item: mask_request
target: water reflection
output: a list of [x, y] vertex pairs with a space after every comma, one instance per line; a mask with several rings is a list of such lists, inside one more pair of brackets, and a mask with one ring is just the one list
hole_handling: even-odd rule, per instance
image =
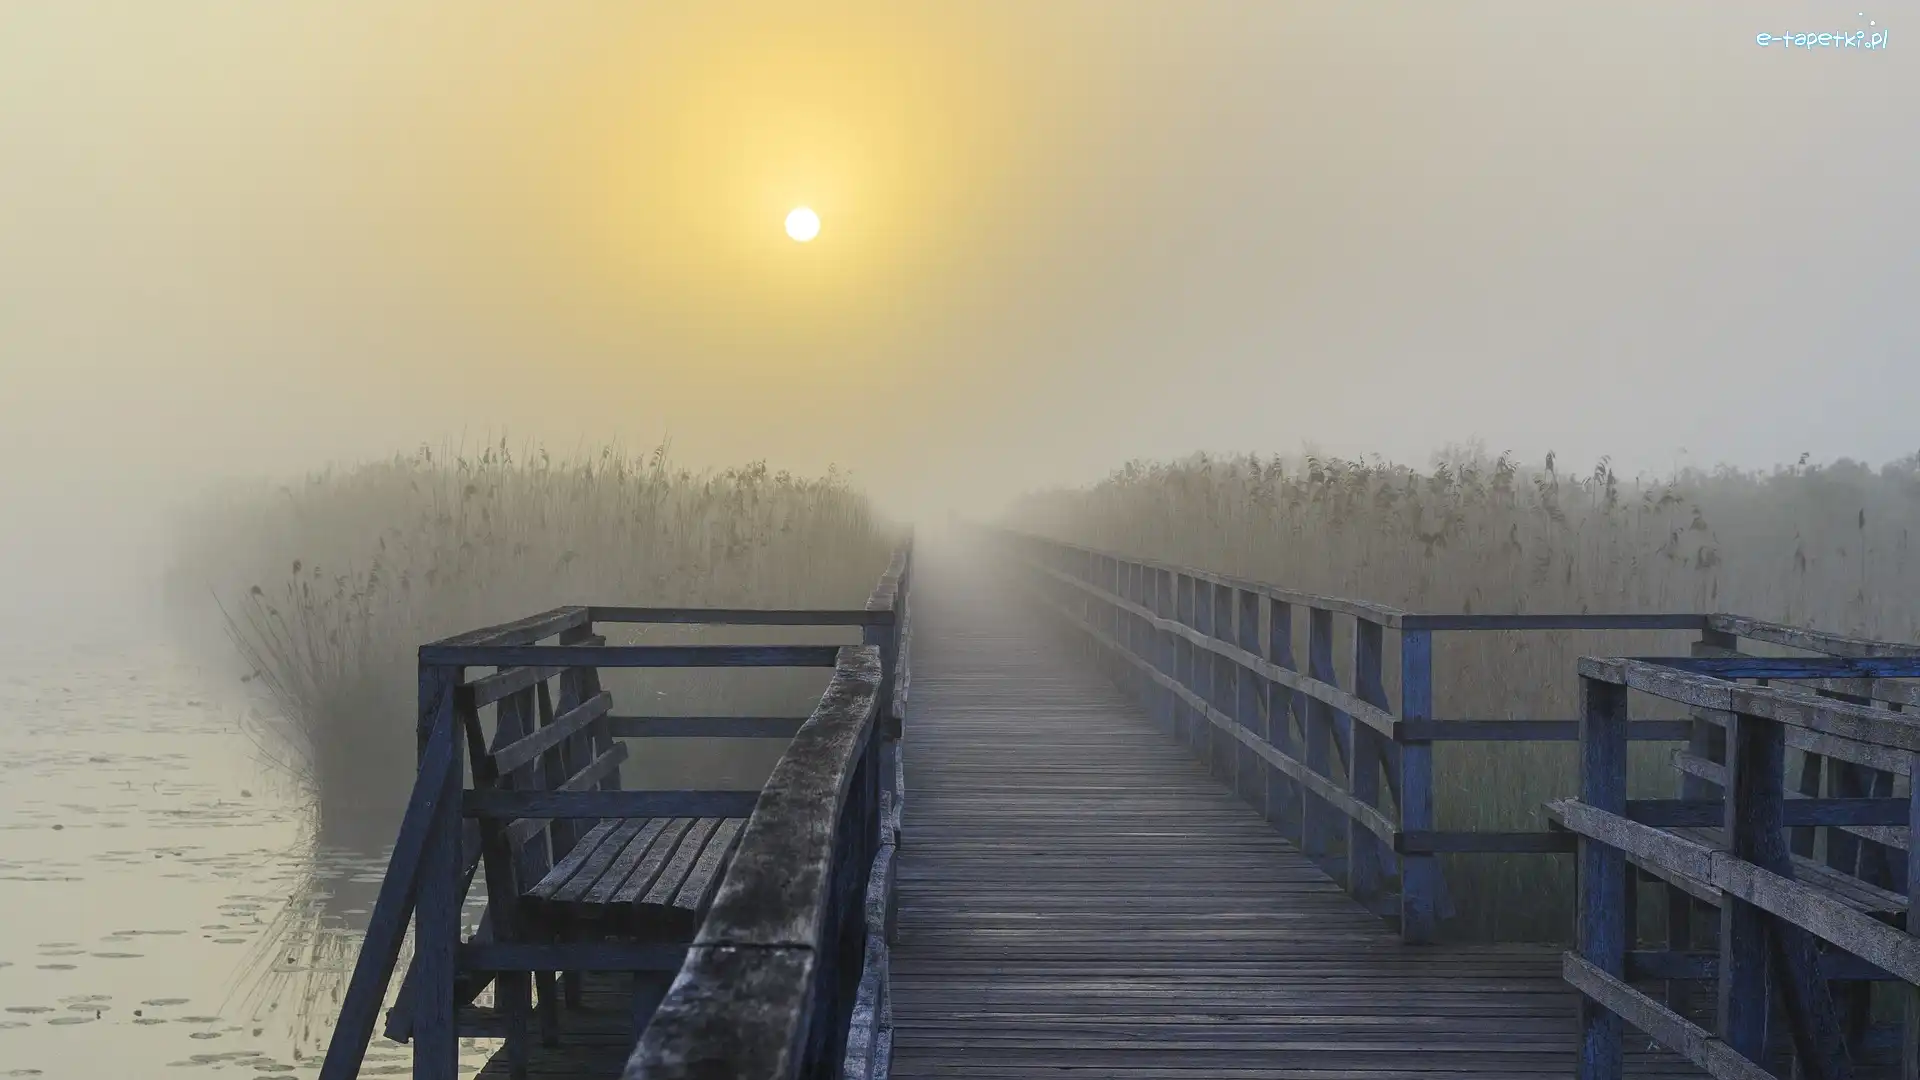
[[[260, 1078], [314, 1076], [384, 868], [385, 853], [320, 844], [311, 810], [241, 722], [249, 705], [239, 692], [158, 648], [13, 653], [0, 676], [0, 908], [9, 916], [0, 922], [0, 1076], [90, 1077], [151, 1074], [161, 1064], [176, 1076], [242, 1072]], [[403, 1075], [411, 1068], [408, 1049], [376, 1038], [363, 1075]], [[467, 1045], [468, 1068], [477, 1071], [493, 1047], [477, 1041]]]

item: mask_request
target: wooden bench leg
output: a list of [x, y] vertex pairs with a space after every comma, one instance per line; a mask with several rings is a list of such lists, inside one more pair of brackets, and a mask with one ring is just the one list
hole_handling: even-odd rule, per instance
[[529, 1064], [529, 1024], [532, 1008], [532, 987], [530, 974], [525, 972], [503, 972], [496, 976], [496, 993], [506, 1024], [506, 1046], [511, 1080], [526, 1080]]
[[535, 980], [538, 992], [538, 1008], [542, 1046], [556, 1047], [560, 1042], [560, 1001], [555, 973], [548, 971], [535, 973]]

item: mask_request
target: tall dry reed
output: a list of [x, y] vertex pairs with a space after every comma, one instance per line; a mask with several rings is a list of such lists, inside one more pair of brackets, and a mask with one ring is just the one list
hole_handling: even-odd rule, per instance
[[[1030, 531], [1130, 554], [1424, 612], [1498, 613], [1720, 611], [1880, 639], [1920, 641], [1920, 563], [1912, 548], [1920, 526], [1920, 455], [1875, 470], [1847, 460], [1760, 472], [1686, 470], [1664, 479], [1622, 479], [1604, 462], [1585, 474], [1562, 473], [1552, 456], [1539, 468], [1465, 448], [1444, 453], [1425, 471], [1375, 460], [1195, 457], [1170, 463], [1133, 463], [1089, 488], [1036, 493], [1017, 504], [1011, 522]], [[1580, 655], [1685, 653], [1689, 634], [1479, 633], [1438, 634], [1435, 659], [1436, 713], [1443, 718], [1565, 718], [1575, 716], [1575, 662]], [[1542, 800], [1573, 793], [1575, 760], [1568, 744], [1449, 744], [1435, 753], [1440, 828], [1538, 829]], [[1568, 926], [1571, 867], [1562, 857], [1475, 855], [1443, 860], [1464, 936], [1553, 939]], [[1636, 744], [1633, 779], [1640, 795], [1671, 794], [1676, 782], [1662, 745]]]
[[[413, 772], [414, 652], [423, 642], [565, 604], [847, 606], [860, 604], [885, 565], [891, 535], [841, 474], [802, 478], [758, 464], [710, 473], [672, 467], [663, 447], [638, 458], [612, 448], [560, 461], [541, 450], [516, 455], [504, 441], [473, 453], [421, 451], [383, 461], [323, 471], [291, 484], [231, 489], [198, 508], [181, 529], [171, 587], [183, 614], [224, 626], [246, 672], [272, 704], [265, 740], [304, 779], [319, 804], [322, 840], [366, 847], [388, 842]], [[769, 674], [755, 678], [671, 677], [626, 687], [650, 697], [629, 712], [805, 710], [812, 673]]]

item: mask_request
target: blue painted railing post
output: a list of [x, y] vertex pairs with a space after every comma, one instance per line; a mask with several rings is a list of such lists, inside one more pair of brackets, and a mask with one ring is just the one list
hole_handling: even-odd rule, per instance
[[[1202, 645], [1195, 645], [1191, 688], [1202, 702], [1210, 705], [1215, 702], [1215, 655]], [[1201, 711], [1196, 713], [1195, 734], [1195, 753], [1211, 775], [1217, 775], [1217, 763], [1215, 759], [1215, 745], [1219, 734], [1209, 715]], [[1214, 591], [1211, 582], [1196, 578], [1194, 584], [1193, 628], [1208, 637], [1213, 636]]]
[[464, 785], [463, 731], [457, 698], [462, 668], [422, 665], [419, 677], [419, 714], [421, 727], [429, 732], [445, 723], [451, 738], [431, 745], [435, 751], [450, 755], [443, 788], [435, 808], [434, 821], [421, 857], [419, 891], [415, 911], [415, 969], [418, 975], [413, 1036], [413, 1080], [456, 1080], [459, 1064], [455, 990], [463, 895], [461, 836], [461, 796]]
[[[1688, 752], [1703, 760], [1725, 764], [1725, 716], [1711, 716], [1706, 710], [1695, 708], [1692, 713]], [[1712, 629], [1702, 630], [1699, 638], [1689, 650], [1693, 656], [1723, 655], [1737, 649], [1739, 639], [1735, 635]], [[1689, 773], [1681, 773], [1681, 797], [1685, 799], [1710, 799], [1720, 797], [1720, 785]]]
[[[1348, 892], [1371, 909], [1381, 893], [1387, 855], [1380, 839], [1357, 818], [1347, 818]], [[1383, 809], [1380, 788], [1382, 756], [1379, 737], [1372, 727], [1349, 717], [1348, 791], [1356, 800], [1375, 809]], [[1363, 701], [1385, 709], [1388, 704], [1382, 676], [1383, 628], [1378, 622], [1359, 617], [1356, 621], [1353, 648], [1354, 695]]]
[[[1403, 941], [1410, 943], [1431, 943], [1436, 937], [1441, 878], [1437, 858], [1430, 854], [1407, 854], [1400, 856], [1400, 930]], [[1429, 831], [1435, 828], [1432, 742], [1399, 739], [1399, 829], [1403, 832]], [[1433, 717], [1432, 631], [1406, 630], [1401, 633], [1401, 721], [1409, 723], [1430, 721]]]
[[[1212, 700], [1215, 708], [1224, 716], [1234, 717], [1239, 667], [1229, 657], [1212, 654]], [[1211, 637], [1223, 644], [1233, 644], [1235, 610], [1233, 589], [1223, 584], [1216, 584], [1211, 587], [1213, 592]], [[1210, 724], [1209, 729], [1213, 737], [1212, 770], [1230, 786], [1236, 788], [1237, 753], [1238, 741], [1228, 732]]]
[[[1266, 701], [1265, 681], [1236, 663], [1234, 669], [1235, 697], [1233, 713], [1238, 723], [1272, 745], [1272, 738], [1263, 709]], [[1236, 757], [1237, 761], [1235, 789], [1241, 798], [1264, 814], [1268, 812], [1267, 792], [1261, 760], [1250, 747], [1238, 746]], [[1241, 649], [1258, 657], [1260, 650], [1260, 594], [1253, 590], [1237, 590], [1236, 644]]]
[[[1170, 736], [1178, 740], [1180, 733], [1179, 699], [1170, 687], [1159, 684], [1156, 688], [1157, 716]], [[1175, 638], [1170, 630], [1155, 629], [1154, 634], [1154, 666], [1160, 674], [1169, 678], [1176, 677]], [[1154, 612], [1162, 619], [1172, 618], [1175, 611], [1174, 586], [1171, 574], [1166, 569], [1155, 569], [1153, 576], [1154, 584]]]
[[[1626, 937], [1626, 864], [1622, 851], [1582, 834], [1577, 841], [1578, 909], [1576, 935], [1579, 957], [1614, 979], [1625, 979]], [[1581, 682], [1579, 801], [1609, 814], [1624, 815], [1626, 806], [1628, 734], [1628, 691], [1626, 685], [1583, 676]], [[1581, 1038], [1578, 1080], [1619, 1080], [1623, 1071], [1622, 1022], [1612, 1010], [1582, 994], [1579, 1003]], [[1745, 1054], [1750, 1047], [1734, 1046]], [[1765, 956], [1764, 947], [1754, 955]]]
[[[1308, 697], [1304, 709], [1305, 764], [1316, 774], [1330, 781], [1336, 780], [1332, 763], [1335, 734], [1334, 708], [1318, 698]], [[1311, 859], [1323, 863], [1330, 857], [1339, 814], [1330, 804], [1309, 791], [1304, 798], [1302, 850]], [[1311, 678], [1329, 685], [1338, 682], [1333, 663], [1333, 624], [1331, 611], [1320, 607], [1309, 608], [1308, 673]]]
[[[1720, 965], [1717, 1016], [1720, 1037], [1734, 1050], [1753, 1061], [1765, 1060], [1770, 1003], [1769, 969], [1769, 916], [1766, 911], [1732, 894], [1724, 895], [1719, 922]], [[1754, 817], [1783, 796], [1784, 744], [1779, 726], [1761, 718], [1729, 713], [1726, 734], [1724, 843], [1733, 856], [1749, 862], [1760, 862]]]
[[[1268, 766], [1268, 818], [1278, 826], [1283, 836], [1299, 847], [1303, 846], [1303, 832], [1305, 787], [1275, 767]], [[1299, 713], [1297, 692], [1278, 681], [1268, 684], [1267, 712], [1269, 737], [1276, 748], [1296, 761], [1303, 760], [1302, 741], [1295, 733], [1295, 717]], [[1287, 602], [1269, 599], [1267, 660], [1284, 671], [1295, 671], [1293, 648], [1293, 606]]]
[[[1193, 686], [1194, 647], [1189, 640], [1176, 634], [1173, 638], [1174, 677], [1178, 686], [1190, 690]], [[1193, 626], [1194, 581], [1190, 576], [1176, 572], [1174, 576], [1175, 594], [1175, 621], [1182, 626], [1189, 627]], [[1174, 710], [1176, 736], [1190, 752], [1194, 750], [1196, 734], [1191, 707], [1176, 695]]]
[[[1902, 1046], [1901, 1075], [1904, 1080], [1920, 1080], [1920, 988], [1909, 984], [1901, 995], [1902, 1015]], [[1920, 853], [1910, 853], [1906, 861], [1904, 890], [1909, 903], [1903, 926], [1909, 935], [1920, 936]], [[1908, 828], [1910, 837], [1920, 836], [1920, 783], [1910, 784], [1908, 799]], [[1908, 754], [1909, 776], [1920, 777], [1920, 753]]]

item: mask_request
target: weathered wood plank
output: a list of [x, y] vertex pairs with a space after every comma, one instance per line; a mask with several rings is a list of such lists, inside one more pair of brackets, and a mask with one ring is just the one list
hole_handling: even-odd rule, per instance
[[1608, 1013], [1625, 1018], [1638, 1029], [1678, 1052], [1713, 1076], [1725, 1080], [1775, 1080], [1772, 1073], [1716, 1037], [1627, 984], [1618, 974], [1608, 972], [1571, 952], [1565, 956], [1565, 979]]
[[517, 645], [511, 646], [457, 645], [422, 646], [420, 653], [422, 664], [462, 666], [490, 665], [508, 667], [521, 666], [552, 669], [575, 667], [628, 668], [727, 667], [834, 667], [838, 646], [827, 645], [572, 645]]
[[752, 813], [759, 795], [750, 791], [595, 791], [578, 789], [558, 791], [466, 791], [462, 800], [463, 812], [471, 817], [580, 820], [613, 817], [739, 817]]
[[670, 820], [631, 864], [631, 868], [620, 877], [606, 895], [610, 903], [623, 906], [635, 904], [653, 885], [672, 860], [690, 829], [696, 825], [697, 818], [676, 818]]
[[451, 636], [432, 643], [433, 647], [452, 647], [476, 645], [521, 645], [557, 635], [566, 630], [585, 625], [590, 621], [588, 608], [568, 605], [518, 620]]
[[790, 739], [806, 721], [806, 717], [746, 716], [642, 716], [610, 715], [606, 719], [612, 736], [627, 738], [753, 738]]
[[1475, 615], [1463, 614], [1408, 614], [1402, 616], [1400, 626], [1404, 630], [1515, 631], [1575, 630], [1601, 631], [1636, 630], [1701, 630], [1707, 625], [1708, 617], [1693, 613], [1604, 614]]
[[[627, 1077], [788, 1077], [806, 1055], [823, 1049], [815, 1035], [815, 969], [827, 974], [826, 991], [835, 984], [841, 913], [828, 911], [841, 842], [841, 810], [872, 796], [871, 812], [878, 814], [874, 769], [883, 677], [879, 647], [842, 647], [835, 675], [809, 722], [799, 731], [765, 786], [690, 954], [629, 1061]], [[837, 1066], [841, 1057], [829, 1037], [824, 1059]]]
[[[1339, 1080], [1480, 1076], [1565, 1076], [1574, 1062], [1572, 1004], [1556, 951], [1531, 947], [1405, 946], [1387, 924], [1355, 903], [1201, 761], [1187, 755], [1148, 708], [1136, 705], [1049, 635], [1054, 608], [1015, 607], [1006, 593], [957, 563], [927, 559], [921, 581], [912, 755], [904, 763], [916, 794], [903, 823], [914, 843], [894, 856], [901, 896], [899, 944], [889, 952], [894, 1077], [1248, 1078]], [[1269, 692], [1266, 732], [1242, 721], [1237, 707], [1199, 716], [1244, 745], [1279, 743], [1291, 690]], [[1147, 660], [1131, 669], [1190, 713], [1207, 702], [1173, 694]], [[1697, 1075], [1674, 1058], [1661, 1058], [1665, 1076]], [[1158, 604], [1156, 574], [1141, 574], [1142, 596]], [[1299, 761], [1270, 745], [1266, 763]], [[1159, 629], [1141, 622], [1142, 653]], [[1268, 630], [1282, 622], [1268, 600]]]
[[419, 854], [413, 962], [418, 975], [413, 1024], [414, 1070], [416, 1080], [433, 1080], [454, 1075], [458, 1064], [455, 988], [461, 912], [465, 890], [461, 872], [461, 832], [458, 826], [458, 799], [463, 781], [461, 762], [465, 727], [457, 713], [461, 706], [454, 691], [459, 674], [448, 667], [422, 666], [419, 676], [420, 714], [437, 730], [443, 725], [450, 730], [445, 752], [453, 759], [450, 767], [437, 771], [443, 788], [433, 801], [435, 821]]
[[539, 756], [579, 732], [608, 712], [612, 701], [610, 693], [601, 692], [591, 698], [563, 712], [552, 723], [491, 752], [497, 769], [507, 775], [532, 762]]
[[633, 607], [595, 605], [588, 608], [594, 623], [780, 626], [891, 626], [894, 621], [894, 613], [888, 609], [793, 609]]
[[[1578, 720], [1460, 720], [1420, 721], [1402, 720], [1395, 725], [1396, 737], [1403, 740], [1430, 741], [1515, 742], [1578, 742]], [[1692, 722], [1685, 720], [1638, 720], [1629, 723], [1629, 739], [1637, 741], [1685, 741], [1691, 737]]]
[[1869, 640], [1724, 614], [1715, 614], [1707, 617], [1707, 623], [1712, 629], [1731, 635], [1841, 657], [1920, 657], [1920, 645], [1903, 644]]
[[[1607, 980], [1624, 977], [1628, 918], [1626, 907], [1627, 878], [1623, 850], [1582, 833], [1577, 844], [1578, 885], [1576, 943], [1580, 965]], [[1600, 814], [1623, 814], [1626, 807], [1628, 694], [1625, 686], [1584, 677], [1581, 681], [1581, 754], [1579, 762], [1580, 804]], [[1583, 994], [1579, 1008], [1581, 1030], [1578, 1074], [1581, 1080], [1619, 1080], [1623, 1069], [1621, 1017], [1617, 1011], [1591, 994]]]

